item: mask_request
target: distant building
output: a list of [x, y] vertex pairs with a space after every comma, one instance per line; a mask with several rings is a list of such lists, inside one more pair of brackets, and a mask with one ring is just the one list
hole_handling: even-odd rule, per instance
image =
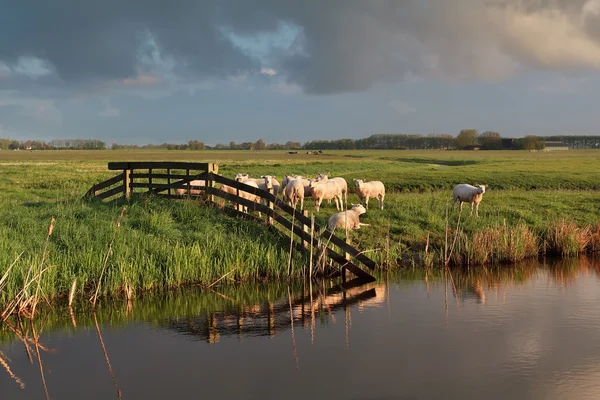
[[513, 138], [503, 138], [501, 139], [502, 147], [505, 150], [512, 150], [516, 148], [516, 140]]
[[545, 146], [543, 150], [546, 151], [560, 151], [569, 150], [569, 146], [564, 143], [559, 141], [546, 141], [544, 144]]

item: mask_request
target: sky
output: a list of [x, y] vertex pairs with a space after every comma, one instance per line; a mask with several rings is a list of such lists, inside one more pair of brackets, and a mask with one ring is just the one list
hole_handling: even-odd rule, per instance
[[306, 141], [318, 139], [359, 138], [378, 133], [457, 134], [461, 129], [494, 130], [506, 137], [566, 134], [599, 134], [600, 72], [600, 0], [171, 0], [107, 0], [99, 1], [63, 0], [0, 0], [0, 137], [23, 139], [93, 138], [118, 143], [141, 144], [199, 140], [209, 144], [263, 140], [267, 142]]

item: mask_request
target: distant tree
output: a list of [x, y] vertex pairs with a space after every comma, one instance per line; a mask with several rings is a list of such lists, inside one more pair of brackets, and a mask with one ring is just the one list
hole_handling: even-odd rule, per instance
[[456, 146], [457, 148], [462, 149], [468, 146], [478, 145], [478, 134], [477, 130], [473, 129], [466, 129], [460, 131], [455, 140]]
[[205, 148], [205, 144], [202, 142], [195, 140], [188, 142], [188, 149], [193, 150], [204, 150]]
[[519, 140], [521, 145], [519, 147], [526, 150], [540, 150], [544, 148], [544, 144], [543, 139], [542, 141], [540, 137], [533, 135], [529, 135]]
[[20, 143], [18, 141], [14, 140], [9, 144], [8, 149], [13, 150], [19, 149]]
[[481, 145], [481, 149], [486, 150], [502, 150], [502, 138], [498, 132], [491, 131], [487, 131], [482, 133], [479, 137], [479, 141]]
[[266, 149], [266, 145], [263, 139], [258, 139], [254, 144], [254, 150], [264, 150]]

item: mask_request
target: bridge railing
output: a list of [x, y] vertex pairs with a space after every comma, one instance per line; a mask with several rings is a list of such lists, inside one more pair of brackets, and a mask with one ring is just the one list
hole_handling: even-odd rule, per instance
[[[331, 243], [341, 250], [342, 254], [327, 246], [326, 256], [340, 265], [342, 269], [350, 271], [364, 282], [374, 281], [374, 277], [353, 263], [352, 259], [370, 270], [374, 270], [376, 266], [375, 262], [358, 250], [315, 222], [314, 217], [309, 217], [307, 212], [295, 209], [273, 194], [272, 188], [264, 190], [230, 179], [218, 174], [218, 165], [213, 163], [157, 162], [112, 162], [107, 165], [109, 170], [121, 171], [118, 175], [94, 186], [85, 195], [102, 199], [114, 199], [118, 196], [129, 198], [134, 194], [151, 193], [160, 197], [179, 198], [190, 196], [202, 198], [213, 203], [217, 197], [234, 204], [234, 208], [224, 207], [225, 212], [246, 218], [251, 218], [267, 224], [284, 228], [287, 234], [300, 240], [305, 248], [318, 248], [321, 242]], [[259, 197], [262, 202], [256, 202], [240, 197], [240, 192], [247, 192]], [[226, 192], [215, 186], [215, 182], [235, 189], [235, 194]], [[259, 212], [259, 218], [242, 211], [245, 207], [249, 211]], [[200, 181], [198, 185], [192, 181]]]

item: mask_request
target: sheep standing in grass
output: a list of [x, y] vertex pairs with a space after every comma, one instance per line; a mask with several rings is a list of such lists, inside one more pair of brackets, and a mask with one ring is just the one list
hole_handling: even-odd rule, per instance
[[312, 189], [312, 196], [315, 200], [315, 211], [319, 212], [320, 207], [322, 200], [327, 200], [334, 199], [336, 204], [336, 210], [343, 210], [342, 194], [342, 190], [340, 186], [337, 182], [333, 181], [313, 181], [309, 184]]
[[273, 189], [273, 193], [276, 197], [279, 192], [280, 184], [274, 176], [266, 175], [259, 178], [251, 178], [248, 173], [243, 174], [239, 173], [235, 175], [235, 180], [239, 182], [246, 183], [249, 181], [256, 183], [261, 190], [266, 190], [266, 179], [270, 179], [272, 184]]
[[487, 185], [482, 185], [474, 186], [467, 184], [457, 184], [453, 190], [453, 205], [458, 201], [460, 202], [460, 210], [462, 210], [462, 206], [464, 202], [471, 203], [471, 216], [473, 212], [473, 205], [475, 205], [475, 211], [478, 218], [478, 208], [481, 201], [482, 197], [486, 190]]
[[368, 211], [368, 203], [370, 198], [377, 198], [378, 202], [378, 208], [383, 211], [383, 206], [385, 194], [385, 187], [383, 183], [379, 181], [373, 181], [365, 182], [359, 179], [357, 181], [355, 178], [356, 188], [356, 192], [361, 201], [364, 205]]
[[281, 183], [281, 189], [282, 187], [281, 193], [284, 200], [286, 200], [286, 195], [287, 197], [286, 191], [287, 185], [288, 187], [289, 182], [298, 179], [302, 179], [303, 177], [299, 175], [284, 175], [284, 176]]
[[[260, 202], [260, 197], [252, 193], [247, 192], [240, 189], [238, 195], [238, 189], [231, 187], [227, 185], [221, 185], [220, 190], [227, 193], [238, 196], [241, 198], [254, 202]], [[251, 187], [258, 188], [258, 186], [255, 182], [251, 181], [243, 182], [243, 183]], [[247, 206], [242, 205], [242, 209], [245, 213], [248, 211]]]
[[[204, 180], [193, 180], [189, 182], [189, 186], [206, 186], [206, 184]], [[178, 188], [174, 190], [177, 195], [185, 195], [189, 192], [187, 188]], [[201, 194], [201, 190], [193, 189], [191, 189], [189, 193], [191, 195], [199, 195]]]
[[346, 180], [344, 178], [340, 177], [329, 178], [330, 173], [326, 174], [318, 173], [318, 175], [316, 179], [319, 181], [325, 182], [330, 181], [337, 182], [340, 187], [341, 188], [344, 199], [344, 203], [342, 204], [347, 204], [347, 196], [348, 188]]
[[305, 195], [304, 187], [302, 179], [296, 179], [288, 182], [286, 187], [284, 189], [285, 193], [283, 197], [288, 199], [288, 204], [295, 208], [299, 201], [300, 203], [300, 210], [304, 209], [303, 208], [303, 203]]
[[360, 226], [369, 226], [369, 224], [360, 223], [359, 218], [360, 215], [365, 213], [366, 211], [365, 207], [360, 204], [352, 204], [352, 208], [349, 210], [336, 213], [331, 216], [328, 220], [328, 229], [333, 232], [334, 229], [341, 229], [345, 230], [346, 228], [350, 230], [356, 229], [360, 229]]

